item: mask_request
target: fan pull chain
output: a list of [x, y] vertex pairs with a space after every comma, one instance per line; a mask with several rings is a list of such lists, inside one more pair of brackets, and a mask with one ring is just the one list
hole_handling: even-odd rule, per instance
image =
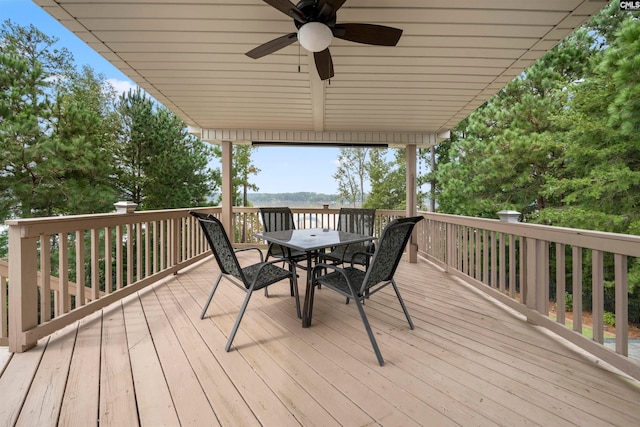
[[298, 44], [298, 73], [302, 72], [301, 71], [301, 61], [300, 56], [301, 58], [300, 48], [300, 44]]

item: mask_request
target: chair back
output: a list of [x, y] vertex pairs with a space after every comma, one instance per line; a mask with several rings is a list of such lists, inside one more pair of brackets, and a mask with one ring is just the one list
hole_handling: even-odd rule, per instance
[[424, 218], [421, 215], [415, 217], [401, 218], [391, 221], [384, 229], [380, 238], [377, 243], [377, 247], [363, 281], [361, 292], [381, 282], [388, 281], [393, 278], [407, 242], [416, 224]]
[[197, 218], [202, 228], [206, 238], [215, 257], [222, 273], [232, 275], [239, 279], [247, 286], [246, 281], [236, 255], [220, 220], [213, 216], [193, 211], [189, 213]]
[[375, 217], [375, 209], [349, 208], [341, 208], [340, 210], [337, 228], [340, 231], [371, 236], [374, 234]]
[[259, 209], [260, 214], [262, 219], [265, 232], [279, 231], [284, 230], [291, 230], [295, 229], [295, 224], [292, 212], [289, 207], [264, 207]]

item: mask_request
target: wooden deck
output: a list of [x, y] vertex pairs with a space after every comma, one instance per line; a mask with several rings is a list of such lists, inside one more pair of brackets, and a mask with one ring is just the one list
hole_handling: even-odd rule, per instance
[[[386, 363], [379, 367], [354, 305], [327, 289], [316, 292], [313, 323], [310, 329], [302, 329], [286, 284], [272, 285], [269, 299], [258, 293], [253, 296], [230, 353], [224, 353], [224, 345], [244, 294], [235, 287], [223, 281], [204, 321], [198, 316], [217, 270], [214, 260], [209, 259], [51, 336], [27, 352], [0, 359], [0, 425], [157, 426], [193, 425], [197, 426], [380, 425], [390, 426], [577, 425], [640, 426], [640, 384], [608, 369], [601, 363], [576, 351], [422, 260], [417, 264], [401, 263], [396, 277], [417, 329], [410, 331], [390, 288], [375, 295], [365, 306]], [[301, 293], [305, 275], [301, 272]]]

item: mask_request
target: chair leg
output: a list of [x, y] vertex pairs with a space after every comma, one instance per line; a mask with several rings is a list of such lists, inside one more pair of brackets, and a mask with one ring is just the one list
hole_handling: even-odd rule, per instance
[[222, 278], [223, 274], [221, 273], [220, 273], [209, 295], [206, 303], [201, 313], [200, 319], [203, 319], [210, 303], [217, 288]]
[[[272, 244], [269, 244], [267, 252], [265, 257], [264, 262], [267, 262], [271, 252], [272, 246]], [[264, 289], [264, 293], [265, 297], [269, 297], [268, 291], [268, 287], [267, 285]]]
[[378, 346], [374, 335], [372, 331], [364, 310], [359, 298], [354, 296], [354, 302], [357, 307], [363, 322], [373, 348], [380, 366], [384, 366], [384, 361]]
[[300, 303], [299, 292], [295, 267], [293, 267], [292, 278], [291, 276], [290, 282], [290, 286], [293, 291], [293, 295], [295, 298], [297, 315], [300, 320], [302, 317]]
[[229, 336], [225, 349], [226, 352], [229, 352], [234, 338], [237, 331], [241, 322], [243, 316], [253, 291], [253, 289], [251, 288], [247, 290], [247, 294], [240, 309], [240, 311]]
[[414, 329], [414, 325], [406, 307], [402, 298], [400, 294], [397, 286], [394, 280], [392, 278], [391, 282], [392, 284], [399, 301], [405, 315], [410, 326], [411, 331], [412, 330]]

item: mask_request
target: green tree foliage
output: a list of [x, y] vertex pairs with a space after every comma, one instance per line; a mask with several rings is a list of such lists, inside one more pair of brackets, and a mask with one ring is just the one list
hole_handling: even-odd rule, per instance
[[114, 202], [124, 199], [136, 201], [145, 209], [173, 208], [204, 205], [209, 194], [215, 191], [212, 172], [206, 167], [211, 156], [210, 148], [186, 132], [184, 123], [164, 108], [158, 107], [139, 91], [125, 95], [117, 103], [113, 88], [88, 66], [77, 72], [70, 52], [56, 48], [57, 39], [46, 35], [32, 26], [24, 28], [5, 20], [0, 34], [0, 168], [0, 219], [112, 211]]
[[45, 175], [50, 184], [49, 197], [56, 197], [58, 203], [63, 207], [57, 213], [93, 213], [110, 211], [117, 196], [114, 181], [113, 146], [117, 130], [113, 106], [116, 94], [102, 75], [96, 76], [92, 68], [84, 67], [81, 72], [71, 73], [69, 78], [62, 82], [58, 88], [52, 110], [54, 122], [53, 131], [46, 148], [48, 152]]
[[51, 47], [56, 43], [57, 39], [49, 37], [32, 26], [25, 28], [16, 25], [9, 21], [5, 21], [0, 32], [0, 44], [3, 48], [0, 52], [0, 160], [1, 164], [0, 197], [0, 213], [3, 219], [16, 216], [27, 217], [51, 215], [61, 208], [56, 194], [49, 190], [56, 185], [49, 180], [47, 163], [52, 154], [51, 149], [53, 123], [52, 118], [50, 95], [55, 89], [55, 82], [67, 77], [70, 70], [68, 66], [71, 56], [66, 50], [55, 50]]
[[568, 97], [567, 88], [583, 76], [592, 54], [593, 36], [585, 30], [580, 30], [557, 46], [520, 76], [515, 79], [463, 122], [452, 132], [459, 137], [452, 141], [446, 164], [441, 164], [437, 171], [438, 201], [440, 211], [457, 214], [495, 218], [497, 211], [504, 209], [516, 209], [528, 216], [548, 207], [549, 201], [545, 195], [547, 181], [555, 172], [563, 153], [563, 146], [558, 140], [558, 133], [564, 131], [555, 118], [563, 113]]
[[[439, 153], [439, 165], [435, 173], [439, 207], [442, 212], [495, 218], [498, 210], [514, 209], [523, 213], [526, 221], [553, 225], [632, 234], [640, 234], [640, 81], [640, 22], [638, 13], [621, 12], [615, 0], [611, 5], [515, 79], [453, 131], [448, 153]], [[630, 320], [640, 322], [640, 266], [632, 259], [629, 264]], [[611, 256], [605, 256], [605, 300], [611, 301], [613, 272]], [[585, 309], [590, 302], [590, 278], [585, 276], [583, 285]], [[588, 271], [591, 261], [588, 256], [583, 261]]]
[[370, 150], [367, 148], [341, 148], [338, 160], [338, 166], [336, 172], [332, 175], [338, 184], [338, 196], [343, 200], [355, 206], [363, 206], [365, 197], [364, 184], [367, 177], [367, 158]]
[[121, 127], [120, 137], [115, 151], [117, 168], [118, 188], [122, 197], [140, 205], [142, 209], [164, 209], [206, 205], [206, 196], [214, 191], [212, 171], [207, 167], [212, 151], [204, 142], [188, 134], [184, 123], [165, 108], [157, 105], [138, 88], [120, 96], [116, 110], [119, 115]]
[[406, 206], [406, 163], [405, 156], [406, 150], [402, 149], [395, 150], [393, 162], [386, 161], [388, 149], [372, 149], [369, 155], [370, 159], [367, 168], [371, 186], [371, 191], [364, 204], [365, 208], [388, 209], [404, 209]]
[[[233, 206], [250, 206], [247, 196], [249, 191], [258, 191], [259, 187], [255, 184], [250, 182], [250, 176], [256, 175], [261, 171], [251, 162], [251, 153], [258, 148], [248, 145], [234, 145], [232, 155], [232, 176]], [[222, 159], [222, 149], [220, 145], [213, 147], [213, 153], [216, 158]], [[219, 170], [215, 172], [215, 179], [219, 189], [221, 185], [221, 173]], [[220, 199], [217, 199], [216, 204], [220, 204]]]

